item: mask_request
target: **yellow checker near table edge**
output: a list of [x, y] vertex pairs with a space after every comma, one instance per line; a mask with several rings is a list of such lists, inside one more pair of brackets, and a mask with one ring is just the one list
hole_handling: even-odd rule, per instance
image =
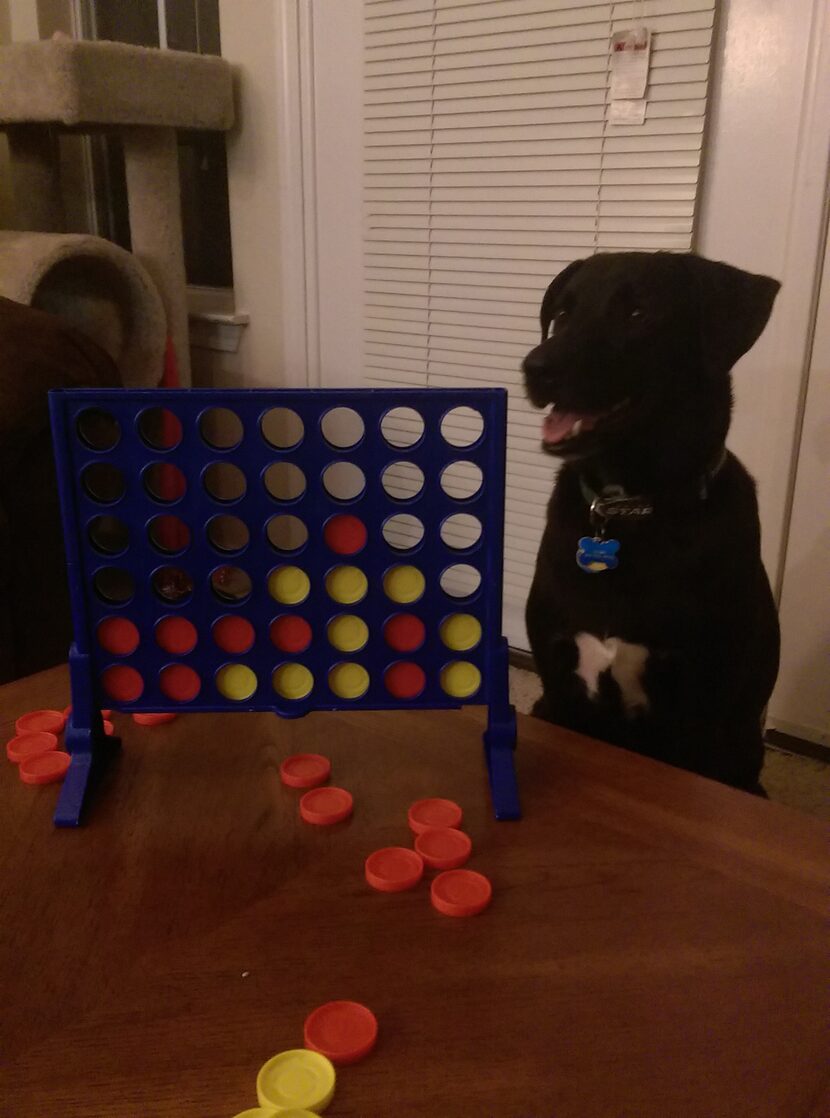
[[295, 700], [303, 699], [311, 692], [314, 680], [311, 672], [304, 665], [294, 662], [288, 662], [277, 668], [272, 676], [272, 683], [275, 691], [284, 698]]
[[306, 572], [295, 566], [287, 565], [273, 569], [268, 579], [268, 589], [271, 596], [278, 602], [288, 605], [295, 605], [301, 603], [307, 598], [310, 591], [310, 581]]
[[343, 662], [334, 666], [330, 671], [328, 677], [329, 687], [337, 697], [345, 699], [359, 699], [368, 689], [370, 680], [369, 673], [362, 665], [352, 662]]
[[453, 651], [467, 651], [477, 646], [481, 639], [481, 625], [477, 618], [470, 614], [464, 613], [457, 613], [445, 618], [440, 627], [440, 637], [445, 646]]
[[278, 1118], [316, 1118], [314, 1112], [304, 1108], [281, 1108], [277, 1110], [269, 1106], [270, 1107], [260, 1107], [248, 1109], [234, 1116], [234, 1118]]
[[222, 696], [233, 701], [244, 701], [250, 698], [256, 690], [258, 681], [254, 672], [244, 664], [236, 663], [223, 666], [216, 674], [215, 681], [217, 689]]
[[423, 574], [418, 568], [411, 565], [401, 565], [390, 568], [386, 573], [383, 580], [384, 592], [390, 600], [403, 604], [410, 604], [420, 599], [424, 592], [425, 586], [425, 580]]
[[333, 1065], [324, 1055], [305, 1049], [293, 1049], [278, 1054], [266, 1062], [258, 1072], [256, 1084], [258, 1103], [265, 1108], [276, 1108], [278, 1112], [287, 1108], [304, 1108], [320, 1114], [330, 1103], [334, 1095], [336, 1077]]
[[331, 620], [327, 628], [327, 636], [331, 645], [339, 651], [351, 653], [358, 651], [367, 644], [369, 636], [368, 626], [360, 617], [348, 614], [341, 614]]
[[343, 604], [354, 604], [360, 601], [365, 597], [368, 587], [368, 581], [363, 571], [352, 565], [342, 565], [332, 569], [326, 577], [325, 583], [327, 593], [333, 600]]
[[466, 661], [453, 661], [445, 666], [441, 671], [440, 680], [442, 689], [452, 697], [461, 699], [471, 697], [479, 690], [481, 683], [481, 673], [475, 665]]

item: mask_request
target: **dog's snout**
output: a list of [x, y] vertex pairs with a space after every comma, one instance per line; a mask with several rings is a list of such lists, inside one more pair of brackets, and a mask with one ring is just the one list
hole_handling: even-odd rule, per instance
[[544, 375], [547, 370], [548, 362], [541, 346], [538, 346], [525, 356], [522, 367], [526, 376], [533, 377], [538, 377]]

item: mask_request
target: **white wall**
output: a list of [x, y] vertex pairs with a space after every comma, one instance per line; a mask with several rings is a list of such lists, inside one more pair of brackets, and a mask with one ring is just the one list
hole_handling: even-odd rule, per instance
[[729, 444], [757, 478], [765, 562], [774, 585], [780, 582], [790, 499], [821, 251], [830, 128], [830, 23], [826, 0], [724, 0], [720, 7], [721, 19], [712, 96], [697, 249], [704, 255], [777, 277], [783, 284], [768, 329], [750, 353], [737, 364], [734, 377], [736, 404]]
[[[300, 169], [285, 131], [286, 80], [297, 67], [296, 43], [291, 41], [291, 28], [286, 23], [294, 5], [275, 0], [220, 0], [220, 27], [223, 56], [236, 67], [237, 121], [227, 140], [230, 208], [236, 310], [250, 316], [250, 324], [243, 330], [238, 354], [199, 354], [200, 369], [218, 383], [270, 386], [306, 383], [303, 363], [289, 358], [286, 349], [297, 314], [291, 302], [296, 296], [297, 275], [303, 271], [304, 252], [293, 239], [292, 202], [300, 185]], [[281, 263], [287, 258], [293, 262], [285, 277]]]

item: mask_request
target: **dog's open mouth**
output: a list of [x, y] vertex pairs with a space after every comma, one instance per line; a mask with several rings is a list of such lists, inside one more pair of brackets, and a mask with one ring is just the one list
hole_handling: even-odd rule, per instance
[[599, 432], [616, 422], [629, 405], [630, 401], [623, 400], [604, 412], [586, 412], [565, 410], [553, 404], [543, 421], [542, 440], [545, 449], [558, 451], [568, 449], [590, 433]]

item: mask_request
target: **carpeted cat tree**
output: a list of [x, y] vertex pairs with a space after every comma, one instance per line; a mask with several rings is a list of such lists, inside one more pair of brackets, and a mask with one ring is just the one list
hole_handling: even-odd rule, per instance
[[[165, 327], [175, 346], [181, 383], [189, 384], [188, 326], [176, 138], [176, 129], [228, 130], [233, 121], [232, 70], [221, 58], [107, 42], [87, 42], [58, 37], [48, 41], [13, 44], [0, 48], [0, 129], [8, 133], [17, 228], [23, 232], [0, 234], [0, 294], [86, 320], [105, 339], [104, 348], [119, 347], [125, 359], [132, 355], [128, 383], [157, 383], [161, 365], [157, 342], [141, 331], [156, 332], [158, 309], [149, 290], [155, 286], [163, 304]], [[65, 235], [56, 142], [59, 130], [83, 132], [102, 129], [118, 131], [124, 149], [133, 257], [100, 238]]]

